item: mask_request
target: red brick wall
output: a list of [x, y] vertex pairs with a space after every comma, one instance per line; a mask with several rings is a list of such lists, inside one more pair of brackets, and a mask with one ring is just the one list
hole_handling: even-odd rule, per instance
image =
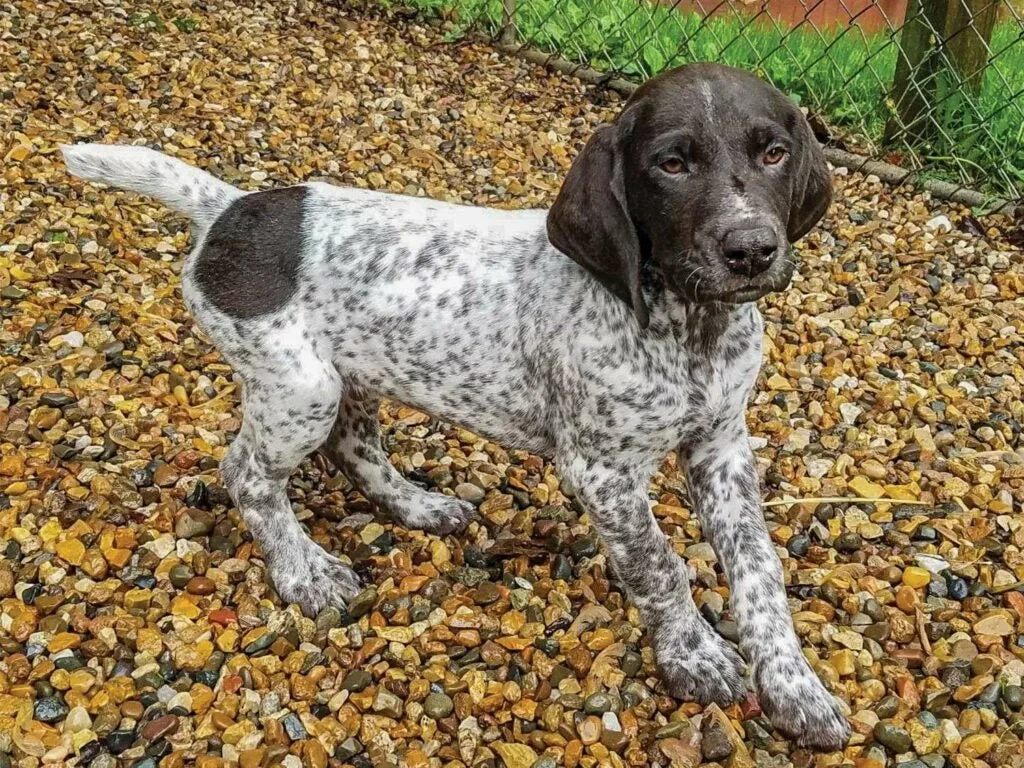
[[[869, 32], [884, 31], [891, 27], [896, 28], [902, 24], [906, 10], [907, 0], [758, 0], [749, 3], [739, 0], [681, 0], [676, 7], [683, 11], [698, 11], [706, 15], [710, 13], [731, 15], [730, 7], [747, 16], [763, 11], [775, 19], [792, 27], [807, 19], [817, 27], [857, 25]], [[663, 0], [671, 6], [676, 0]]]

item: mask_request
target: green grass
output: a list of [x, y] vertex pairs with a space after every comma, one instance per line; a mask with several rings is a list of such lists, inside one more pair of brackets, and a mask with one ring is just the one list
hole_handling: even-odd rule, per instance
[[[904, 165], [922, 168], [926, 174], [968, 184], [998, 194], [1020, 194], [1024, 186], [1024, 31], [1017, 20], [999, 23], [990, 45], [993, 55], [978, 95], [951, 94], [933, 111], [943, 130], [927, 145], [881, 147], [881, 136], [892, 111], [890, 92], [897, 57], [898, 33], [867, 36], [856, 26], [817, 30], [806, 24], [791, 30], [766, 18], [752, 20], [726, 14], [709, 19], [640, 0], [519, 0], [516, 16], [518, 40], [602, 70], [615, 70], [639, 80], [688, 61], [709, 60], [739, 67], [765, 77], [801, 103], [824, 116], [828, 124], [865, 145], [868, 153], [900, 160]], [[501, 0], [401, 0], [402, 4], [428, 11], [455, 11], [459, 33], [476, 23], [494, 33], [501, 25]]]

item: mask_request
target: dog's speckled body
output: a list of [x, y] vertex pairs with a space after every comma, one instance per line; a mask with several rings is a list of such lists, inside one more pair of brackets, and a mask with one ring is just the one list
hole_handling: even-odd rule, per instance
[[[314, 614], [328, 604], [342, 605], [360, 589], [353, 570], [309, 540], [291, 512], [285, 491], [289, 475], [307, 454], [321, 447], [363, 492], [408, 526], [444, 533], [467, 525], [475, 509], [459, 499], [418, 489], [391, 466], [381, 448], [376, 417], [381, 396], [408, 403], [512, 446], [551, 456], [607, 543], [611, 564], [647, 623], [665, 681], [672, 694], [725, 705], [746, 695], [742, 659], [700, 616], [690, 594], [687, 570], [655, 523], [648, 496], [650, 478], [668, 451], [679, 450], [705, 535], [718, 552], [731, 583], [731, 600], [762, 707], [778, 728], [807, 745], [837, 749], [850, 733], [836, 703], [807, 665], [790, 621], [781, 568], [765, 526], [743, 412], [761, 361], [762, 319], [751, 299], [787, 284], [793, 266], [788, 246], [819, 219], [828, 203], [827, 170], [803, 118], [780, 93], [730, 69], [708, 66], [677, 69], [638, 90], [614, 125], [600, 129], [576, 162], [552, 211], [507, 212], [314, 184], [247, 195], [207, 174], [145, 148], [84, 145], [64, 149], [75, 174], [155, 196], [194, 218], [198, 242], [183, 271], [183, 293], [191, 312], [242, 378], [244, 423], [221, 468], [225, 482], [264, 555], [280, 596]], [[779, 162], [768, 143], [787, 147]]]

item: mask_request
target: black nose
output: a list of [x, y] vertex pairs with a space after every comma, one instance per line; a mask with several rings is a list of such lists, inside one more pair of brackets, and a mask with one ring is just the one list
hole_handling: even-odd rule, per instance
[[723, 239], [722, 246], [724, 260], [729, 269], [738, 274], [751, 277], [761, 273], [769, 267], [774, 259], [779, 246], [777, 235], [773, 229], [766, 227], [731, 230]]

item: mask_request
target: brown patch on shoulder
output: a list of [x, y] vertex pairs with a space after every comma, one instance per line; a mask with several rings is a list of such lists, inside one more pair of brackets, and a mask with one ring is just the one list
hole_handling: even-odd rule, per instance
[[308, 191], [305, 187], [295, 186], [246, 195], [234, 201], [210, 228], [203, 246], [196, 259], [194, 275], [202, 294], [220, 311], [239, 319], [246, 319], [273, 312], [285, 305], [297, 289], [302, 247], [303, 208]]

